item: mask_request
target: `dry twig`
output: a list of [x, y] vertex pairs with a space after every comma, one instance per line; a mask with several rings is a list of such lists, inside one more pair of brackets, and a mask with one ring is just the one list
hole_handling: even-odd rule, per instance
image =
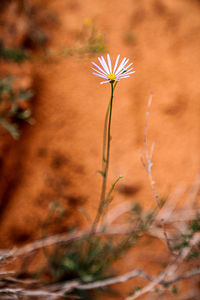
[[[159, 274], [155, 280], [140, 290], [135, 292], [136, 293], [132, 296], [127, 297], [125, 300], [133, 300], [147, 293], [152, 291], [158, 284], [171, 284], [178, 281], [182, 279], [189, 278], [189, 273], [191, 277], [197, 274], [200, 274], [200, 269], [194, 269], [194, 270], [182, 275], [176, 275], [176, 272], [179, 265], [187, 256], [190, 252], [193, 246], [197, 244], [200, 240], [200, 234], [196, 233], [190, 241], [190, 243], [189, 247], [183, 248], [180, 252], [179, 254], [165, 270]], [[169, 279], [165, 280], [166, 277], [169, 277]], [[170, 278], [171, 276], [172, 278], [171, 280]]]
[[135, 299], [146, 292], [151, 291], [157, 284], [168, 285], [179, 281], [188, 278], [190, 278], [196, 275], [200, 274], [200, 268], [196, 268], [185, 274], [177, 276], [168, 281], [163, 279], [172, 271], [170, 266], [170, 270], [162, 272], [158, 277], [154, 277], [139, 269], [126, 273], [122, 275], [111, 278], [90, 283], [84, 284], [76, 280], [64, 283], [53, 285], [49, 287], [50, 288], [33, 290], [21, 288], [6, 288], [0, 289], [0, 294], [10, 295], [25, 296], [29, 296], [33, 297], [34, 296], [43, 297], [49, 299], [56, 299], [65, 295], [65, 293], [69, 293], [75, 289], [85, 290], [89, 290], [101, 288], [106, 287], [110, 285], [122, 283], [136, 277], [141, 277], [146, 279], [151, 282], [150, 284], [133, 296], [127, 298], [125, 299], [130, 300]]
[[152, 189], [155, 200], [157, 205], [159, 206], [159, 197], [157, 193], [155, 185], [155, 181], [153, 180], [152, 171], [153, 162], [152, 161], [152, 157], [154, 149], [154, 141], [151, 146], [151, 150], [149, 152], [148, 139], [148, 124], [150, 109], [152, 101], [152, 93], [149, 98], [146, 113], [145, 123], [144, 134], [144, 153], [145, 151], [144, 157], [141, 150], [139, 152], [140, 158], [143, 165], [148, 175], [149, 179]]

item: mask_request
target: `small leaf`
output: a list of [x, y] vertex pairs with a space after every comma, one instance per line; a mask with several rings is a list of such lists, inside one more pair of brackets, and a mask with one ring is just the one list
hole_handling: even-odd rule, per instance
[[19, 92], [18, 97], [21, 99], [26, 100], [30, 100], [33, 96], [34, 95], [32, 91], [30, 90], [25, 91], [24, 89], [20, 89]]
[[86, 210], [80, 207], [79, 206], [78, 211], [80, 211], [81, 212], [88, 222], [90, 224], [92, 224], [92, 221], [90, 216], [89, 215]]
[[104, 176], [105, 178], [105, 172], [101, 171], [102, 170], [97, 170], [97, 173], [101, 174], [103, 178]]
[[176, 286], [173, 286], [171, 291], [172, 291], [173, 294], [176, 295], [178, 294], [178, 290]]
[[0, 121], [0, 125], [1, 125], [11, 134], [13, 138], [17, 140], [19, 137], [19, 133], [18, 128], [16, 124], [9, 123], [9, 122], [1, 118]]

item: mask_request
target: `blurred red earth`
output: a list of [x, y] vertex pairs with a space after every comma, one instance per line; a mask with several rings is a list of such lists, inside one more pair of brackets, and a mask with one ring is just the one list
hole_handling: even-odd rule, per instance
[[[105, 1], [58, 0], [43, 2], [43, 9], [37, 19], [33, 12], [32, 19], [15, 11], [15, 7], [11, 7], [1, 17], [5, 23], [0, 28], [4, 46], [15, 47], [23, 46], [32, 51], [33, 59], [19, 65], [1, 62], [1, 75], [11, 72], [18, 75], [19, 83], [34, 90], [35, 95], [30, 104], [35, 121], [33, 125], [22, 124], [20, 128], [20, 138], [16, 141], [1, 127], [0, 132], [0, 170], [1, 174], [0, 187], [0, 240], [1, 248], [7, 248], [24, 244], [41, 236], [41, 228], [48, 215], [49, 206], [54, 202], [59, 202], [66, 210], [65, 219], [54, 225], [53, 232], [63, 232], [67, 226], [88, 226], [83, 216], [79, 211], [80, 207], [87, 211], [91, 218], [94, 218], [100, 197], [101, 178], [97, 171], [101, 165], [101, 158], [103, 127], [105, 112], [109, 100], [110, 88], [108, 84], [100, 85], [100, 79], [92, 75], [91, 61], [97, 62], [97, 57], [102, 54], [82, 54], [68, 49], [78, 49], [83, 28], [94, 24], [102, 36], [113, 62], [118, 54], [133, 61], [136, 72], [131, 77], [120, 81], [115, 91], [112, 124], [111, 156], [109, 174], [109, 186], [120, 175], [124, 176], [116, 187], [111, 207], [128, 200], [139, 203], [147, 210], [155, 206], [155, 201], [147, 175], [141, 163], [138, 150], [143, 149], [145, 114], [149, 95], [153, 93], [152, 105], [150, 110], [148, 134], [149, 144], [155, 142], [153, 157], [153, 175], [159, 196], [167, 198], [180, 183], [186, 192], [191, 187], [199, 170], [200, 164], [200, 91], [199, 87], [200, 69], [200, 2], [196, 0], [187, 1], [169, 0], [125, 0]], [[145, 266], [149, 271], [159, 267], [162, 249], [155, 240], [149, 247], [135, 249], [120, 266], [121, 271]], [[38, 48], [34, 47], [34, 38], [45, 40], [45, 45]], [[38, 27], [45, 28], [43, 36], [34, 31]]]

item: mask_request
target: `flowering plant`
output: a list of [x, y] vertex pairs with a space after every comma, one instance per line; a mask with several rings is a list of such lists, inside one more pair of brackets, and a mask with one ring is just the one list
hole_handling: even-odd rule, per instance
[[117, 84], [120, 79], [131, 77], [129, 76], [135, 72], [132, 67], [133, 63], [128, 64], [129, 60], [125, 57], [118, 66], [120, 55], [117, 56], [114, 67], [113, 69], [109, 53], [107, 55], [107, 64], [103, 56], [98, 57], [101, 67], [92, 61], [92, 63], [96, 68], [91, 67], [95, 72], [92, 73], [97, 76], [106, 80], [101, 82], [101, 84], [106, 83], [111, 83], [111, 94], [110, 99], [106, 113], [104, 125], [103, 143], [102, 166], [102, 170], [98, 172], [101, 174], [103, 179], [102, 184], [101, 194], [99, 206], [96, 216], [94, 220], [92, 228], [92, 232], [95, 232], [96, 228], [97, 227], [101, 217], [105, 214], [105, 207], [110, 203], [111, 199], [111, 195], [114, 188], [116, 184], [122, 177], [121, 175], [116, 179], [108, 193], [106, 194], [107, 177], [108, 173], [110, 152], [110, 146], [111, 134], [110, 136], [111, 127], [112, 107], [113, 103], [114, 91]]

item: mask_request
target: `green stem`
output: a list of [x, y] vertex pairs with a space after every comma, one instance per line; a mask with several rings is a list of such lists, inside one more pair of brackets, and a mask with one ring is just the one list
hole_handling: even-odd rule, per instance
[[101, 173], [103, 178], [102, 185], [100, 201], [97, 213], [94, 221], [92, 227], [91, 233], [94, 233], [100, 220], [103, 210], [105, 203], [106, 198], [106, 194], [107, 178], [109, 165], [110, 151], [111, 133], [110, 135], [111, 127], [112, 109], [113, 101], [113, 97], [114, 89], [115, 87], [113, 82], [111, 82], [111, 95], [110, 100], [106, 114], [104, 126], [103, 148], [102, 167], [103, 168]]
[[112, 185], [108, 193], [106, 198], [106, 202], [110, 202], [111, 198], [110, 200], [113, 191], [116, 185], [121, 178], [123, 178], [123, 176], [119, 176]]
[[105, 168], [106, 158], [106, 154], [107, 140], [107, 136], [108, 122], [108, 118], [110, 110], [110, 102], [109, 102], [106, 113], [104, 125], [104, 129], [103, 142], [102, 160], [102, 176], [105, 176], [103, 172], [103, 171]]
[[[102, 176], [104, 176], [103, 171], [105, 167], [105, 163], [106, 159], [105, 154], [106, 156], [106, 149], [107, 143], [106, 145], [107, 139], [108, 123], [108, 118], [110, 110], [111, 99], [110, 99], [107, 109], [105, 118], [104, 127], [103, 144], [103, 148], [102, 155], [103, 153], [102, 160], [102, 173], [101, 171]], [[113, 91], [110, 92], [113, 93], [114, 93], [114, 91], [118, 82], [116, 81], [115, 83], [111, 83], [113, 86]]]

